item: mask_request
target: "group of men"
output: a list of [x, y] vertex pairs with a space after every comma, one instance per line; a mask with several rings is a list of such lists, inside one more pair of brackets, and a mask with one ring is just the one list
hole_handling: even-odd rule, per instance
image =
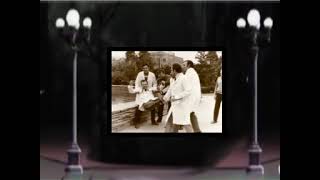
[[[176, 133], [183, 129], [189, 132], [201, 133], [197, 117], [195, 111], [199, 107], [201, 99], [201, 86], [198, 74], [194, 68], [194, 63], [188, 59], [182, 65], [178, 64], [173, 64], [172, 67], [171, 75], [166, 75], [164, 71], [161, 70], [157, 80], [154, 73], [150, 72], [148, 64], [143, 66], [143, 71], [138, 74], [135, 82], [131, 81], [128, 87], [129, 93], [136, 94], [136, 103], [138, 106], [133, 121], [133, 125], [138, 129], [140, 125], [140, 116], [143, 111], [151, 111], [151, 119], [152, 125], [158, 125], [162, 122], [164, 106], [167, 102], [169, 109], [166, 120], [165, 132], [170, 133]], [[156, 110], [158, 113], [158, 121], [155, 120]]]

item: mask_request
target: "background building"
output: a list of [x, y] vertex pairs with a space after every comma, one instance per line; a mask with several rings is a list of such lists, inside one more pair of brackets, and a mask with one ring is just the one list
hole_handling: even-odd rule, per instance
[[155, 65], [154, 66], [155, 70], [156, 68], [160, 68], [164, 66], [165, 65], [170, 65], [170, 66], [175, 63], [177, 63], [182, 64], [184, 60], [185, 59], [175, 56], [175, 53], [168, 52], [164, 51], [159, 51], [157, 52], [150, 52], [152, 59], [152, 60]]

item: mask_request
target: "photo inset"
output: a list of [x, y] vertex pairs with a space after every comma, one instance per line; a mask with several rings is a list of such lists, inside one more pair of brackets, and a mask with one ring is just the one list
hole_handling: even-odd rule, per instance
[[112, 133], [222, 133], [223, 118], [222, 117], [222, 101], [223, 97], [222, 84], [222, 71], [223, 51], [111, 51], [112, 61]]

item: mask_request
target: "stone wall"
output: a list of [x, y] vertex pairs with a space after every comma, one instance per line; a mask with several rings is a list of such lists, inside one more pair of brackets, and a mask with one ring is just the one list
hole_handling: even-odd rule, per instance
[[[128, 107], [122, 110], [113, 111], [112, 114], [112, 132], [117, 132], [126, 128], [130, 126], [135, 115], [135, 113], [137, 106], [132, 106], [134, 107]], [[141, 118], [141, 122], [144, 122], [151, 119], [151, 115], [150, 111], [146, 111], [142, 113]]]
[[[124, 103], [123, 106], [124, 104], [123, 108], [114, 108], [114, 110], [112, 110], [112, 132], [118, 132], [130, 126], [135, 115], [135, 113], [137, 106], [133, 103]], [[141, 123], [145, 122], [146, 121], [150, 121], [151, 123], [151, 115], [150, 111], [143, 111], [141, 115]], [[166, 112], [168, 111], [167, 106], [166, 104], [163, 111]], [[165, 115], [166, 115], [166, 113], [162, 114]], [[157, 113], [156, 116], [157, 118]]]

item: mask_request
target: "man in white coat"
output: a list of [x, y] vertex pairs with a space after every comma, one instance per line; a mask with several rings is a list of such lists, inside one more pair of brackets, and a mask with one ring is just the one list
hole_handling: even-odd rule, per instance
[[191, 123], [195, 133], [201, 133], [201, 132], [196, 114], [195, 112], [198, 107], [199, 107], [201, 99], [201, 86], [200, 79], [198, 74], [194, 68], [194, 63], [190, 60], [186, 60], [183, 64], [183, 70], [185, 74], [186, 79], [191, 85], [192, 83], [192, 91], [190, 97], [190, 101], [192, 101], [192, 108], [190, 116], [191, 120]]
[[143, 88], [141, 84], [141, 83], [143, 80], [147, 81], [148, 85], [148, 89], [152, 91], [157, 91], [157, 82], [156, 77], [154, 73], [150, 72], [149, 67], [149, 65], [145, 64], [143, 67], [143, 71], [142, 71], [139, 73], [138, 74], [135, 83], [135, 87], [141, 89]]
[[173, 64], [172, 68], [172, 72], [174, 80], [172, 82], [168, 91], [164, 97], [163, 98], [164, 101], [171, 101], [172, 103], [172, 110], [173, 128], [173, 132], [178, 132], [180, 128], [180, 127], [184, 127], [187, 132], [193, 132], [190, 119], [190, 114], [192, 110], [192, 105], [193, 101], [191, 96], [190, 96], [192, 92], [192, 84], [188, 82], [183, 72], [181, 65], [177, 64]]

